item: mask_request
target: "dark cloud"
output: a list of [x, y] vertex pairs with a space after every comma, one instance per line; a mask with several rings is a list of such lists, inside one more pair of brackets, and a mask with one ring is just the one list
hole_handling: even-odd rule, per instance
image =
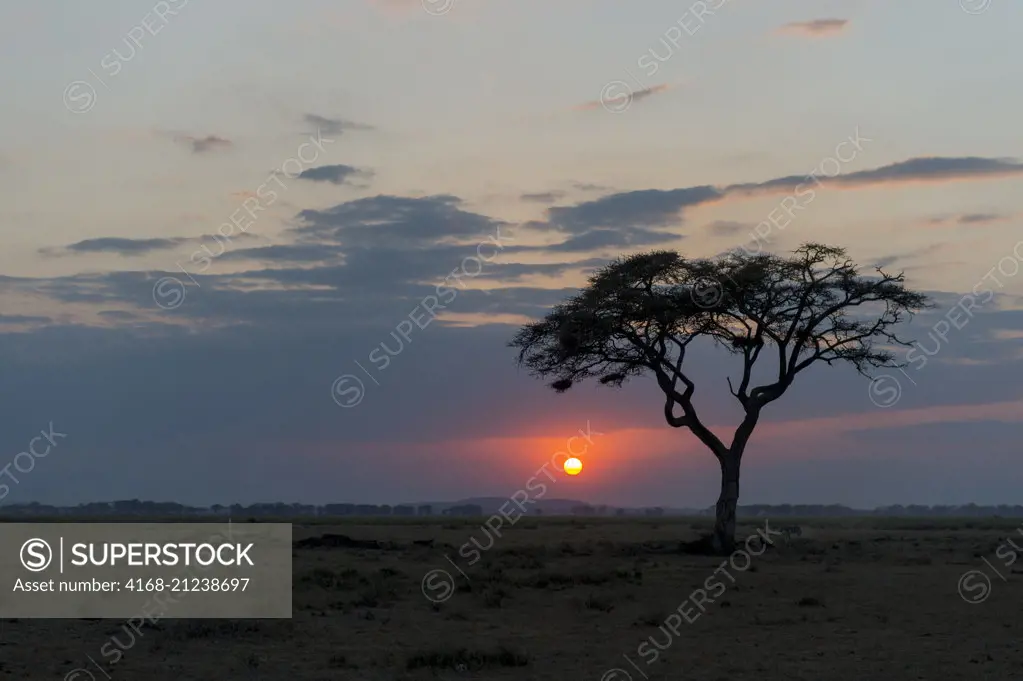
[[315, 114], [308, 113], [304, 115], [304, 121], [313, 128], [312, 133], [318, 131], [326, 135], [335, 134], [340, 135], [346, 131], [353, 130], [369, 131], [376, 129], [372, 126], [354, 122], [339, 118], [334, 118], [326, 117]]
[[259, 239], [258, 235], [250, 232], [240, 232], [226, 236], [219, 234], [213, 234], [196, 237], [146, 238], [105, 237], [84, 240], [58, 249], [50, 247], [39, 249], [40, 254], [48, 256], [58, 256], [97, 253], [111, 253], [126, 257], [135, 257], [158, 251], [172, 250], [188, 243], [205, 243], [209, 244], [211, 240], [222, 241]]
[[45, 248], [39, 250], [44, 255], [58, 255], [64, 253], [112, 253], [127, 257], [138, 256], [157, 251], [174, 249], [190, 240], [186, 238], [152, 238], [142, 239], [111, 237], [101, 237], [77, 242], [60, 249]]
[[672, 190], [640, 190], [614, 194], [568, 207], [553, 207], [547, 210], [549, 224], [556, 229], [572, 233], [582, 233], [594, 228], [614, 228], [626, 226], [639, 227], [662, 227], [678, 223], [683, 208], [721, 200], [722, 194], [720, 190], [710, 186], [702, 186]]
[[191, 148], [194, 153], [203, 153], [218, 150], [226, 150], [234, 147], [233, 142], [228, 139], [214, 135], [208, 135], [204, 137], [196, 137], [189, 135], [178, 134], [174, 136], [174, 140]]
[[553, 203], [559, 200], [565, 196], [565, 193], [561, 191], [549, 191], [551, 192], [533, 193], [523, 193], [520, 198], [524, 201], [539, 203]]
[[462, 202], [457, 196], [443, 195], [415, 198], [381, 195], [347, 202], [322, 211], [314, 210], [302, 210], [298, 216], [302, 225], [291, 230], [300, 240], [342, 243], [348, 246], [408, 247], [433, 243], [443, 240], [483, 239], [496, 233], [499, 228], [507, 223], [460, 209]]
[[638, 228], [623, 227], [617, 229], [603, 228], [593, 229], [573, 236], [561, 243], [548, 246], [538, 247], [538, 250], [553, 252], [587, 252], [606, 248], [624, 249], [645, 246], [663, 245], [677, 241], [684, 237], [675, 233]]
[[123, 310], [104, 310], [97, 313], [102, 317], [122, 321], [130, 321], [140, 319], [140, 315], [135, 313]]
[[42, 324], [53, 323], [52, 318], [43, 316], [11, 315], [0, 314], [0, 325]]
[[959, 224], [981, 224], [995, 222], [1005, 220], [1008, 216], [998, 214], [984, 213], [976, 213], [974, 214], [965, 214], [960, 216], [958, 220]]
[[222, 260], [241, 260], [275, 262], [326, 262], [336, 259], [342, 252], [342, 248], [326, 244], [311, 243], [309, 244], [290, 244], [274, 245], [258, 248], [244, 249], [228, 251], [218, 258]]
[[639, 102], [654, 95], [670, 90], [670, 84], [661, 84], [633, 91], [625, 82], [617, 82], [617, 88], [611, 89], [611, 83], [601, 94], [601, 99], [589, 101], [577, 106], [577, 110], [609, 109], [623, 111], [632, 103]]
[[[570, 206], [557, 206], [547, 209], [547, 221], [526, 223], [530, 229], [563, 231], [582, 235], [592, 229], [654, 228], [674, 225], [682, 221], [684, 208], [721, 200], [733, 195], [748, 195], [810, 191], [820, 186], [853, 189], [912, 182], [935, 182], [978, 179], [1023, 174], [1023, 163], [1016, 160], [975, 157], [919, 157], [873, 169], [829, 177], [819, 175], [816, 179], [806, 175], [791, 175], [756, 183], [741, 183], [721, 187], [703, 186], [665, 190], [654, 189], [620, 192]], [[737, 223], [720, 222], [710, 227], [719, 234], [727, 234]], [[995, 217], [978, 214], [965, 222], [979, 222]]]
[[912, 261], [924, 256], [932, 255], [944, 249], [948, 245], [943, 242], [926, 245], [920, 248], [884, 256], [875, 259], [873, 263], [875, 266], [885, 268], [907, 261]]
[[970, 214], [947, 215], [939, 216], [928, 219], [926, 223], [932, 225], [980, 225], [1003, 221], [1009, 219], [1011, 215], [991, 213], [968, 213]]
[[877, 168], [829, 177], [823, 174], [812, 177], [808, 175], [792, 175], [757, 183], [734, 184], [722, 189], [727, 193], [746, 194], [788, 192], [802, 188], [813, 189], [819, 185], [833, 187], [853, 189], [904, 183], [924, 183], [983, 179], [1023, 174], [1023, 163], [1013, 159], [1000, 159], [977, 157], [919, 157]]
[[[515, 368], [514, 353], [505, 346], [515, 327], [499, 324], [454, 330], [437, 322], [402, 339], [394, 329], [418, 305], [422, 290], [395, 301], [370, 324], [351, 324], [365, 308], [354, 298], [322, 306], [319, 324], [292, 325], [286, 314], [292, 299], [276, 301], [277, 313], [246, 307], [246, 326], [145, 329], [58, 326], [20, 334], [0, 334], [0, 356], [19, 358], [7, 367], [0, 407], [11, 424], [24, 424], [27, 434], [9, 433], [9, 448], [50, 422], [68, 435], [66, 455], [56, 448], [45, 475], [28, 477], [11, 492], [8, 503], [35, 500], [69, 503], [116, 498], [157, 498], [199, 503], [270, 500], [392, 503], [502, 491], [517, 478], [527, 479], [552, 453], [526, 452], [524, 461], [502, 461], [492, 477], [480, 478], [469, 457], [489, 452], [451, 454], [460, 440], [529, 437], [564, 438], [590, 423], [595, 432], [613, 433], [631, 428], [652, 428], [677, 440], [679, 450], [694, 449], [692, 459], [665, 458], [667, 464], [638, 467], [612, 443], [593, 451], [607, 467], [622, 466], [612, 485], [586, 493], [601, 503], [675, 504], [682, 488], [693, 506], [714, 503], [716, 463], [687, 433], [663, 425], [657, 388], [644, 378], [616, 390], [591, 388], [557, 395]], [[866, 382], [849, 370], [817, 368], [766, 413], [753, 440], [746, 494], [749, 501], [811, 502], [798, 471], [814, 470], [815, 494], [853, 504], [947, 502], [949, 493], [918, 491], [907, 498], [905, 489], [960, 490], [962, 485], [986, 483], [958, 501], [998, 501], [1013, 485], [996, 485], [995, 478], [1018, 479], [1019, 463], [1008, 456], [1016, 447], [1012, 424], [985, 423], [980, 447], [975, 423], [945, 423], [858, 431], [847, 436], [821, 430], [829, 455], [809, 462], [791, 461], [793, 437], [815, 437], [800, 429], [787, 436], [783, 425], [842, 414], [868, 420], [905, 409], [1018, 399], [1015, 377], [1023, 364], [967, 366], [937, 359], [979, 357], [1013, 344], [972, 345], [972, 335], [988, 328], [1023, 328], [1019, 315], [991, 311], [978, 314], [926, 366], [906, 368], [916, 385], [904, 380], [902, 399], [892, 410], [872, 406]], [[735, 424], [735, 408], [722, 379], [736, 358], [694, 343], [691, 360], [702, 418], [719, 432]], [[486, 294], [464, 290], [451, 304], [452, 311], [544, 308], [574, 292], [569, 290], [514, 289]], [[330, 398], [331, 383], [343, 373], [362, 378], [366, 398], [354, 409], [341, 409]], [[954, 458], [970, 444], [989, 465], [1005, 456], [990, 472], [973, 460], [968, 476]], [[384, 343], [395, 353], [384, 370], [368, 359]], [[920, 319], [908, 335], [921, 338], [945, 310]], [[926, 472], [905, 451], [929, 457]], [[870, 486], [875, 478], [889, 481], [883, 493]], [[271, 298], [280, 292], [262, 291], [246, 295]], [[689, 456], [666, 450], [663, 457]]]
[[[526, 461], [499, 458], [482, 473], [450, 450], [461, 439], [569, 435], [589, 421], [598, 432], [655, 427], [678, 438], [679, 449], [694, 445], [691, 435], [665, 427], [658, 390], [644, 378], [618, 390], [579, 390], [559, 397], [517, 369], [508, 343], [516, 326], [502, 323], [461, 329], [439, 319], [403, 338], [396, 329], [444, 284], [456, 293], [444, 310], [453, 314], [538, 317], [576, 291], [520, 285], [531, 277], [590, 272], [607, 260], [583, 256], [538, 264], [514, 262], [516, 254], [573, 253], [668, 243], [683, 236], [666, 229], [682, 220], [685, 208], [725, 199], [732, 188], [701, 187], [632, 191], [548, 210], [548, 222], [530, 225], [566, 240], [553, 246], [526, 246], [511, 240], [480, 266], [479, 275], [450, 279], [493, 235], [518, 236], [505, 222], [468, 210], [457, 196], [413, 198], [383, 195], [301, 212], [289, 233], [296, 243], [226, 251], [220, 259], [254, 263], [243, 272], [195, 274], [180, 308], [164, 311], [153, 303], [155, 281], [181, 272], [113, 272], [49, 278], [0, 277], [0, 290], [99, 306], [107, 327], [62, 324], [0, 335], [0, 356], [9, 358], [0, 408], [11, 424], [55, 423], [75, 444], [74, 457], [51, 457], [52, 467], [13, 490], [9, 501], [42, 500], [68, 503], [111, 498], [156, 498], [198, 503], [268, 500], [388, 502], [464, 496], [506, 487], [509, 479], [527, 479], [549, 455]], [[925, 367], [913, 366], [897, 409], [1016, 400], [1023, 363], [1010, 361], [1019, 341], [999, 340], [994, 330], [1023, 329], [1023, 313], [1000, 311], [994, 300], [971, 317], [967, 328], [954, 331]], [[606, 503], [675, 504], [682, 489], [695, 506], [714, 503], [715, 464], [708, 452], [691, 465], [634, 467], [625, 452], [607, 451], [609, 467], [620, 457], [624, 473], [592, 493]], [[819, 368], [773, 407], [764, 424], [851, 415], [867, 422], [881, 412], [870, 403], [867, 384], [851, 370]], [[793, 435], [772, 438], [763, 431], [754, 436], [756, 452], [746, 496], [751, 504], [772, 493], [782, 502], [810, 501], [789, 457]], [[722, 432], [735, 423], [736, 407], [722, 376], [736, 369], [735, 358], [694, 343], [691, 358], [703, 419]], [[890, 456], [868, 464], [863, 491], [849, 491], [845, 462], [813, 462], [817, 493], [854, 504], [879, 493], [869, 486], [871, 475], [884, 478], [895, 496], [922, 480], [905, 456], [892, 483]], [[342, 373], [362, 378], [367, 398], [354, 409], [340, 409], [331, 398], [331, 384]], [[903, 335], [927, 340], [932, 327], [962, 297], [948, 293], [938, 301], [949, 306], [920, 316]], [[861, 455], [864, 437], [821, 431], [832, 455]], [[923, 473], [936, 491], [961, 480], [961, 469], [951, 466]], [[1011, 435], [990, 435], [982, 449], [995, 458], [1016, 447]], [[923, 435], [900, 443], [904, 447], [944, 456], [947, 448]], [[385, 342], [393, 354], [385, 370], [369, 358]], [[958, 447], [968, 424], [943, 424]], [[770, 191], [792, 189], [787, 177], [757, 185]], [[970, 500], [985, 501], [1009, 488], [990, 486]], [[871, 182], [899, 181], [910, 172], [878, 173]], [[887, 496], [876, 503], [930, 501], [925, 497]], [[882, 256], [892, 262], [921, 255], [919, 251]], [[977, 472], [977, 480], [1008, 478], [1003, 467], [997, 475]], [[983, 363], [993, 356], [1004, 360], [997, 367]]]
[[978, 157], [919, 157], [877, 168], [839, 176], [829, 181], [843, 186], [858, 187], [889, 183], [910, 182], [933, 182], [976, 178], [1003, 177], [1023, 174], [1023, 163], [1015, 159], [1001, 159]]
[[359, 169], [348, 165], [339, 164], [337, 165], [329, 165], [310, 168], [305, 170], [298, 175], [298, 179], [302, 179], [311, 181], [328, 182], [337, 185], [347, 184], [350, 179], [367, 179], [373, 175], [372, 171]]

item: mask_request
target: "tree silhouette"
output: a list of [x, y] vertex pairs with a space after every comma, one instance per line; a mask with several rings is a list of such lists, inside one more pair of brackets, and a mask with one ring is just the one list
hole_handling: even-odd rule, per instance
[[[659, 251], [617, 259], [596, 273], [581, 292], [553, 309], [544, 319], [523, 326], [509, 345], [520, 350], [518, 362], [536, 376], [553, 380], [551, 387], [561, 393], [582, 380], [594, 378], [603, 384], [619, 388], [629, 377], [652, 374], [665, 397], [664, 416], [669, 426], [689, 429], [718, 459], [722, 475], [714, 532], [704, 543], [715, 553], [733, 552], [741, 457], [765, 406], [781, 397], [800, 373], [816, 362], [848, 362], [866, 377], [872, 368], [900, 366], [888, 346], [911, 344], [896, 337], [891, 328], [931, 304], [923, 294], [906, 289], [903, 274], [890, 275], [878, 268], [876, 275], [862, 277], [844, 249], [808, 242], [786, 257], [736, 251], [714, 259], [690, 260], [673, 251]], [[744, 416], [727, 445], [702, 422], [692, 401], [697, 387], [687, 374], [687, 347], [698, 338], [709, 339], [741, 359], [741, 373], [735, 384], [728, 378], [729, 390], [743, 408]], [[758, 360], [770, 357], [769, 380], [752, 388]]]

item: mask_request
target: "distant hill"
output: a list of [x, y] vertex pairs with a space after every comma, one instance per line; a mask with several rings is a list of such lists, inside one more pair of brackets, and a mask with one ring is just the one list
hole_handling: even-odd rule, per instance
[[[514, 502], [510, 502], [508, 497], [474, 497], [452, 502], [437, 502], [432, 505], [435, 510], [445, 510], [454, 506], [469, 505], [476, 505], [481, 507], [484, 514], [488, 515], [498, 513], [503, 506], [506, 510], [510, 508], [515, 509]], [[536, 509], [541, 510], [544, 515], [571, 515], [576, 508], [588, 506], [587, 502], [567, 499], [539, 499], [529, 504], [523, 504], [528, 512], [532, 513]]]

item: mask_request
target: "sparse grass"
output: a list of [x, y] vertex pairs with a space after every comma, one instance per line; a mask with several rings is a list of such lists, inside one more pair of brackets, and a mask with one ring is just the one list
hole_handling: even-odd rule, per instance
[[515, 581], [516, 586], [540, 589], [550, 589], [554, 590], [582, 586], [593, 586], [622, 581], [629, 582], [638, 582], [642, 580], [642, 575], [641, 571], [623, 570], [596, 570], [588, 569], [577, 572], [543, 571], [526, 575]]
[[584, 608], [591, 610], [596, 610], [602, 612], [609, 612], [614, 609], [614, 605], [608, 598], [590, 594], [584, 602]]
[[651, 611], [641, 616], [635, 621], [635, 625], [642, 626], [656, 627], [663, 624], [668, 614], [660, 611]]
[[505, 667], [521, 667], [529, 665], [529, 658], [524, 654], [502, 647], [495, 650], [471, 650], [464, 648], [453, 650], [437, 650], [415, 653], [409, 656], [406, 662], [406, 669], [411, 670], [426, 668], [438, 670], [447, 669], [459, 671], [476, 671], [490, 668]]
[[261, 631], [258, 622], [239, 620], [185, 620], [168, 629], [171, 638], [181, 641], [212, 639], [245, 638]]
[[509, 595], [509, 594], [504, 588], [491, 586], [483, 594], [484, 605], [489, 608], [500, 608]]
[[338, 571], [331, 570], [326, 568], [316, 568], [300, 576], [299, 581], [303, 586], [308, 586], [331, 590], [350, 590], [367, 584], [368, 580], [355, 569], [349, 568]]
[[349, 661], [346, 655], [342, 654], [334, 654], [328, 661], [328, 666], [333, 669], [358, 669], [359, 666]]
[[[680, 606], [696, 621], [680, 623], [683, 632], [657, 662], [686, 670], [686, 678], [755, 678], [765, 681], [828, 676], [831, 681], [902, 680], [908, 667], [920, 678], [960, 681], [1015, 678], [1018, 662], [1015, 622], [1023, 590], [1023, 576], [1006, 569], [983, 606], [970, 610], [955, 592], [962, 573], [1004, 563], [994, 554], [1008, 534], [1017, 538], [1018, 519], [972, 519], [973, 528], [938, 519], [781, 519], [770, 526], [800, 524], [805, 536], [754, 557], [749, 569], [716, 576], [726, 589], [720, 594], [706, 586], [722, 558], [681, 554], [679, 545], [710, 529], [706, 518], [587, 518], [583, 521], [530, 517], [510, 528], [471, 566], [457, 549], [478, 533], [483, 519], [385, 519], [297, 522], [295, 540], [332, 533], [399, 547], [388, 551], [343, 548], [297, 549], [293, 552], [293, 620], [176, 620], [147, 621], [110, 677], [170, 681], [192, 678], [405, 681], [489, 678], [553, 681], [580, 678], [599, 679], [627, 654], [640, 666], [646, 663], [633, 652], [649, 635], [664, 640], [660, 627], [675, 626]], [[3, 671], [11, 678], [64, 677], [70, 670], [91, 665], [84, 653], [107, 665], [102, 649], [112, 635], [129, 642], [120, 621], [6, 620], [2, 623]], [[439, 568], [450, 573], [453, 590], [441, 604], [424, 598], [423, 576]], [[747, 519], [736, 532], [744, 538], [763, 526], [763, 521]], [[688, 600], [697, 588], [708, 592], [703, 611]], [[961, 627], [963, 613], [983, 613]], [[897, 628], [900, 636], [881, 636], [888, 626]], [[788, 650], [785, 656], [764, 657], [771, 650]], [[735, 655], [736, 640], [751, 654]]]

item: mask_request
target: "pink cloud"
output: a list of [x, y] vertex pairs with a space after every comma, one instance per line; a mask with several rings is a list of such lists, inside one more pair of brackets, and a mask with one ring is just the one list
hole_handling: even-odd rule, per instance
[[591, 110], [603, 108], [615, 111], [623, 111], [632, 104], [654, 95], [667, 91], [672, 87], [668, 84], [661, 84], [634, 91], [625, 82], [617, 81], [605, 86], [600, 99], [589, 101], [575, 107], [576, 110]]
[[845, 19], [819, 19], [817, 20], [802, 22], [793, 22], [785, 25], [778, 29], [779, 33], [809, 37], [819, 37], [835, 35], [842, 32], [847, 28], [849, 21]]

